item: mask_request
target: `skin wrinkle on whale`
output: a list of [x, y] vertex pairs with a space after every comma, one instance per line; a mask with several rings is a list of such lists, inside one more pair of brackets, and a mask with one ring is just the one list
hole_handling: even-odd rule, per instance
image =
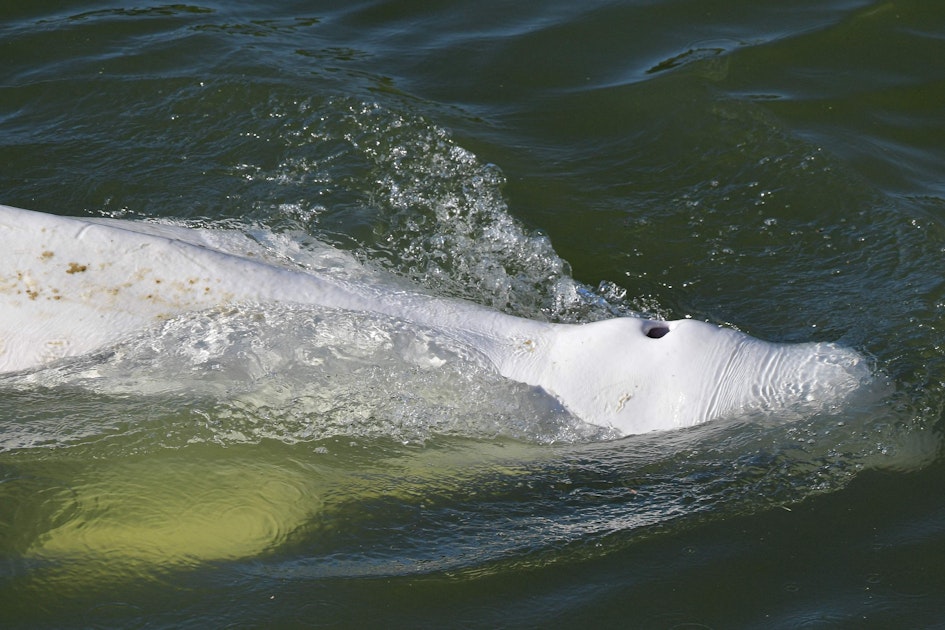
[[625, 317], [584, 324], [552, 324], [508, 315], [474, 303], [339, 278], [305, 268], [281, 266], [254, 253], [248, 236], [237, 233], [246, 247], [223, 240], [219, 233], [175, 226], [110, 219], [77, 219], [0, 206], [0, 262], [15, 273], [0, 280], [0, 373], [37, 369], [58, 359], [91, 353], [178, 315], [246, 302], [304, 304], [387, 316], [430, 329], [457, 342], [484, 358], [504, 377], [546, 390], [579, 419], [628, 434], [681, 427], [743, 413], [791, 411], [808, 414], [833, 407], [873, 380], [866, 360], [855, 351], [825, 343], [777, 344], [756, 339], [735, 330], [693, 320], [657, 321]]

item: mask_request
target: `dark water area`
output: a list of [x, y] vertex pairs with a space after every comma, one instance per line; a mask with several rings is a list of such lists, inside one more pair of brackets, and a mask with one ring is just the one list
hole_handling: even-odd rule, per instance
[[[119, 351], [0, 381], [0, 627], [612, 627], [657, 628], [939, 627], [945, 624], [945, 461], [942, 457], [945, 348], [945, 4], [925, 1], [732, 2], [655, 0], [646, 2], [388, 2], [7, 3], [0, 17], [0, 203], [62, 215], [150, 219], [249, 234], [276, 257], [353, 272], [365, 268], [441, 296], [459, 297], [534, 319], [577, 323], [626, 314], [707, 320], [777, 342], [831, 341], [865, 353], [888, 388], [884, 395], [800, 419], [758, 416], [618, 439], [578, 426], [522, 389], [474, 365], [427, 370], [403, 363], [383, 328], [369, 320], [264, 307], [249, 316], [184, 317], [171, 328], [127, 342]], [[326, 360], [323, 372], [237, 370], [233, 365], [255, 345], [303, 347]]]

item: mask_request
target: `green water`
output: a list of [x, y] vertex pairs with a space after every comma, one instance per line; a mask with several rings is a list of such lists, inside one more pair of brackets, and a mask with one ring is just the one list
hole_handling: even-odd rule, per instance
[[[661, 2], [403, 3], [214, 2], [200, 5], [14, 2], [0, 12], [0, 203], [66, 215], [153, 218], [248, 232], [269, 250], [304, 263], [353, 270], [351, 260], [439, 295], [459, 296], [527, 317], [572, 322], [630, 313], [717, 321], [773, 341], [834, 341], [867, 353], [893, 391], [879, 398], [803, 419], [758, 417], [618, 440], [585, 429], [530, 392], [471, 364], [430, 371], [402, 363], [396, 341], [369, 320], [265, 309], [245, 317], [187, 317], [108, 352], [27, 376], [0, 378], [0, 627], [632, 627], [933, 627], [945, 623], [945, 469], [942, 458], [945, 282], [945, 5], [935, 2]], [[296, 348], [324, 362], [325, 370], [260, 370], [235, 360], [261, 346]]]

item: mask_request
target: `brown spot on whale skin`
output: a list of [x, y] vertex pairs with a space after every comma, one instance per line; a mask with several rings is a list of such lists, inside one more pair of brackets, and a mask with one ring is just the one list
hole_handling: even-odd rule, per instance
[[88, 266], [73, 262], [70, 262], [66, 273], [71, 274], [79, 273], [87, 271], [87, 267]]
[[51, 259], [54, 255], [54, 252], [48, 250], [41, 252], [40, 258], [43, 260], [47, 260]]

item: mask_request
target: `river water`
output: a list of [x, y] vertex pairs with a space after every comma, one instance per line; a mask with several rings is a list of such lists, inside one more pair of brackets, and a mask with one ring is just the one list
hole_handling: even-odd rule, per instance
[[[194, 4], [16, 1], [0, 11], [0, 203], [60, 214], [149, 220], [249, 234], [270, 256], [339, 275], [367, 274], [537, 319], [578, 323], [622, 314], [699, 319], [732, 326], [768, 341], [834, 341], [869, 355], [884, 395], [802, 419], [760, 416], [620, 439], [584, 426], [540, 396], [460, 357], [435, 370], [409, 360], [414, 337], [372, 317], [272, 305], [187, 315], [102, 353], [0, 381], [0, 627], [607, 627], [664, 628], [931, 627], [945, 621], [945, 458], [942, 451], [945, 392], [945, 4], [924, 0], [535, 2], [210, 2]], [[271, 359], [291, 354], [310, 358], [299, 364]]]

